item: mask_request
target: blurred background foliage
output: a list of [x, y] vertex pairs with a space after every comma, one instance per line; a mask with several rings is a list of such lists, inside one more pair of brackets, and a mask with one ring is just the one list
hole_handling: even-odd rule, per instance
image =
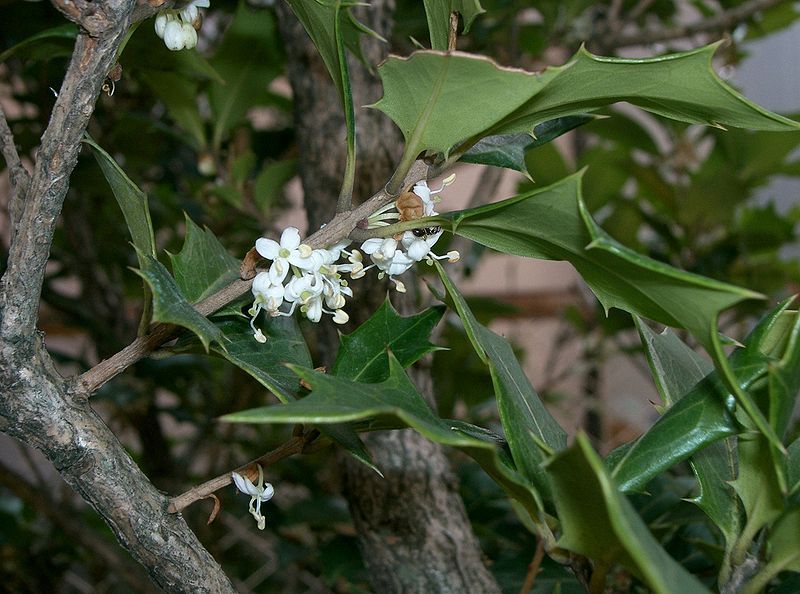
[[[198, 51], [168, 52], [146, 21], [133, 34], [121, 58], [122, 74], [111, 95], [101, 95], [89, 132], [149, 196], [158, 249], [178, 253], [185, 229], [184, 214], [211, 229], [233, 256], [241, 257], [259, 235], [275, 235], [291, 206], [286, 190], [295, 174], [296, 148], [290, 95], [284, 76], [284, 54], [271, 7], [215, 1], [206, 16]], [[659, 121], [629, 109], [615, 109], [613, 118], [596, 120], [558, 144], [550, 143], [528, 153], [527, 164], [537, 185], [543, 186], [587, 165], [585, 192], [590, 209], [612, 236], [640, 251], [683, 268], [781, 298], [798, 291], [797, 225], [800, 205], [784, 196], [779, 209], [764, 188], [777, 176], [798, 177], [797, 135], [726, 131]], [[174, 494], [273, 448], [289, 437], [286, 427], [219, 424], [217, 416], [274, 401], [255, 380], [223, 361], [196, 355], [144, 360], [102, 388], [94, 404], [157, 487]], [[194, 530], [243, 592], [367, 592], [369, 587], [341, 486], [335, 453], [327, 451], [288, 459], [269, 469], [268, 480], [280, 484], [280, 497], [268, 506], [268, 530], [259, 534], [245, 510], [246, 499], [226, 489], [220, 516], [209, 527], [204, 522], [212, 504], [197, 504], [184, 512]], [[75, 170], [45, 284], [41, 320], [52, 353], [67, 374], [80, 372], [125, 346], [135, 335], [141, 307], [141, 280], [127, 269], [138, 264], [122, 217], [97, 164], [87, 150]], [[101, 521], [65, 486], [53, 489], [55, 478], [36, 455], [5, 439], [0, 464], [0, 590], [10, 592], [142, 592], [152, 588], [143, 573], [125, 556]], [[670, 29], [688, 9], [701, 17], [744, 4], [737, 0], [542, 1], [482, 0], [486, 11], [459, 42], [459, 49], [484, 53], [504, 64], [532, 68], [563, 61], [583, 42], [594, 51], [624, 54], [629, 48], [615, 43], [617, 20], [626, 19], [628, 29]], [[0, 90], [22, 154], [30, 155], [43, 132], [76, 32], [48, 2], [0, 1]], [[536, 539], [524, 528], [505, 494], [473, 463], [453, 453], [465, 504], [492, 570], [505, 592], [519, 592], [536, 551]], [[651, 484], [650, 494], [632, 500], [671, 554], [697, 574], [713, 569], [721, 550], [702, 512], [684, 501], [697, 487], [681, 470]], [[436, 354], [432, 363], [440, 414], [497, 429], [490, 378], [452, 320], [439, 332], [438, 343], [451, 349]], [[566, 311], [561, 319], [585, 347], [575, 374], [598, 368], [619, 333], [631, 327], [630, 318]], [[729, 43], [719, 55], [727, 68], [746, 56], [740, 42], [773, 33], [798, 18], [793, 2], [783, 2], [763, 13], [756, 24], [711, 32], [709, 39], [726, 32]], [[398, 0], [393, 51], [402, 55], [427, 42], [427, 25], [419, 1]], [[582, 588], [561, 568], [546, 560], [532, 591], [578, 593]], [[470, 302], [484, 323], [507, 313], [509, 306], [478, 299]], [[642, 591], [628, 574], [618, 576], [620, 591]], [[729, 321], [747, 323], [752, 312], [741, 308]], [[664, 52], [669, 42], [645, 51]]]

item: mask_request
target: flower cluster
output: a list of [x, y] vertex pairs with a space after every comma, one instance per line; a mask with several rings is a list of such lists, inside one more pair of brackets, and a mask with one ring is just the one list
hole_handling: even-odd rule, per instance
[[269, 483], [264, 483], [263, 468], [258, 464], [258, 481], [256, 485], [248, 478], [236, 472], [232, 472], [232, 480], [239, 491], [251, 497], [249, 505], [249, 513], [256, 519], [258, 528], [263, 531], [265, 527], [265, 518], [261, 513], [261, 503], [269, 501], [274, 496], [274, 487]]
[[[445, 259], [455, 263], [459, 258], [458, 252], [452, 251], [442, 256], [433, 253], [432, 248], [442, 234], [440, 226], [406, 231], [392, 237], [367, 239], [361, 246], [361, 250], [347, 251], [348, 239], [326, 249], [314, 249], [302, 243], [298, 228], [290, 227], [283, 231], [279, 242], [271, 239], [258, 238], [255, 248], [260, 256], [271, 261], [269, 269], [258, 273], [252, 284], [253, 304], [249, 311], [255, 339], [263, 344], [267, 340], [262, 331], [255, 326], [255, 320], [262, 310], [273, 316], [291, 316], [298, 308], [311, 322], [318, 322], [324, 313], [331, 315], [334, 323], [345, 324], [350, 318], [343, 309], [347, 297], [352, 297], [352, 291], [343, 275], [348, 273], [351, 279], [362, 278], [369, 269], [377, 268], [379, 279], [388, 276], [399, 292], [405, 292], [405, 285], [395, 277], [405, 272], [416, 263], [424, 260], [431, 264], [434, 259]], [[412, 205], [408, 206], [398, 200], [375, 212], [368, 220], [368, 229], [389, 225], [389, 220], [406, 221], [437, 214], [434, 207], [438, 199], [433, 197], [454, 180], [451, 175], [438, 190], [431, 190], [424, 181], [417, 183], [410, 194]], [[362, 252], [370, 257], [371, 264], [365, 267]], [[343, 255], [347, 258], [347, 263], [337, 263]]]
[[183, 49], [192, 49], [197, 45], [198, 39], [197, 32], [200, 28], [202, 21], [198, 8], [208, 8], [211, 0], [193, 0], [183, 8], [178, 10], [166, 10], [159, 13], [155, 20], [155, 30], [157, 35], [164, 40], [166, 47], [174, 52]]
[[[297, 308], [311, 321], [318, 322], [324, 312], [332, 315], [334, 323], [343, 324], [350, 318], [342, 309], [345, 304], [345, 296], [352, 296], [352, 291], [340, 273], [352, 271], [353, 265], [334, 265], [349, 242], [339, 243], [328, 249], [314, 249], [302, 243], [298, 229], [291, 226], [283, 231], [280, 242], [260, 237], [256, 242], [256, 250], [261, 257], [272, 261], [268, 271], [259, 273], [254, 279], [252, 289], [255, 300], [249, 312], [256, 340], [263, 343], [266, 339], [261, 330], [254, 327], [254, 320], [263, 308], [272, 316], [291, 316]], [[280, 309], [284, 302], [289, 305], [285, 312]]]

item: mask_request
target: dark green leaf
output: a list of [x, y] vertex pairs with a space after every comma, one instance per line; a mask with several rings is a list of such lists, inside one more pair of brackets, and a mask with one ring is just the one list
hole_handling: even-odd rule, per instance
[[384, 87], [384, 96], [372, 106], [387, 114], [400, 128], [406, 140], [405, 154], [416, 156], [424, 150], [445, 152], [458, 143], [481, 134], [526, 101], [556, 74], [536, 75], [519, 70], [502, 68], [488, 59], [457, 52], [445, 53], [430, 51], [419, 51], [406, 58], [390, 57], [378, 68]]
[[628, 501], [620, 492], [605, 470], [599, 457], [592, 449], [585, 435], [579, 433], [573, 446], [557, 455], [548, 466], [554, 493], [554, 499], [563, 533], [559, 545], [605, 564], [619, 562], [631, 569], [657, 594], [672, 594], [679, 592], [684, 594], [709, 593], [706, 588], [666, 553]]
[[201, 229], [186, 215], [186, 232], [183, 247], [177, 255], [169, 254], [171, 260], [174, 278], [183, 295], [192, 303], [196, 303], [218, 291], [235, 280], [239, 278], [239, 261], [228, 253], [208, 228]]
[[493, 382], [501, 421], [516, 467], [545, 497], [550, 495], [547, 475], [541, 465], [545, 458], [544, 449], [560, 450], [566, 446], [566, 434], [549, 413], [522, 370], [510, 345], [506, 340], [479, 323], [475, 318], [464, 299], [438, 262], [436, 267], [477, 354], [489, 368]]
[[432, 49], [437, 50], [447, 50], [450, 27], [450, 16], [453, 11], [460, 14], [463, 20], [463, 34], [468, 33], [474, 19], [486, 11], [482, 8], [479, 0], [425, 0], [424, 3]]
[[746, 515], [746, 522], [740, 534], [734, 555], [734, 561], [742, 561], [744, 551], [748, 550], [760, 529], [779, 517], [785, 508], [780, 476], [776, 469], [771, 444], [760, 434], [738, 437], [738, 477], [731, 484], [742, 501]]
[[225, 346], [223, 332], [205, 317], [195, 310], [182, 294], [179, 286], [164, 266], [153, 257], [140, 251], [138, 251], [142, 268], [136, 271], [147, 283], [151, 288], [153, 296], [153, 321], [177, 325], [189, 329], [199, 337], [206, 351], [212, 342], [217, 342], [224, 350]]
[[519, 133], [486, 137], [480, 140], [463, 155], [460, 160], [464, 162], [488, 165], [513, 169], [521, 172], [530, 177], [526, 164], [525, 156], [527, 151], [545, 144], [565, 133], [593, 120], [592, 116], [579, 115], [562, 118], [540, 124], [535, 128], [533, 137], [527, 133]]
[[[690, 462], [700, 487], [700, 493], [692, 501], [702, 509], [722, 532], [728, 546], [732, 545], [740, 526], [740, 510], [739, 499], [729, 483], [736, 478], [737, 465], [735, 440], [728, 438], [709, 444], [692, 455]], [[637, 318], [635, 318], [653, 376], [666, 406], [671, 406], [677, 402], [705, 377], [713, 371], [713, 365], [691, 349], [668, 329], [658, 336]], [[719, 395], [709, 393], [707, 397], [719, 399]], [[727, 410], [722, 417], [730, 420]]]
[[262, 316], [263, 320], [255, 323], [267, 338], [266, 343], [260, 343], [254, 339], [252, 330], [247, 320], [243, 318], [224, 318], [216, 321], [217, 326], [227, 339], [224, 350], [216, 346], [211, 349], [252, 376], [261, 384], [272, 392], [283, 404], [299, 398], [301, 392], [301, 388], [298, 378], [286, 365], [291, 364], [311, 367], [312, 361], [308, 349], [294, 317], [272, 317]]
[[581, 172], [553, 185], [485, 206], [446, 214], [436, 218], [457, 233], [493, 249], [511, 254], [571, 262], [589, 285], [607, 310], [614, 307], [644, 316], [670, 326], [688, 328], [710, 351], [712, 334], [716, 332], [716, 318], [719, 312], [744, 299], [762, 297], [756, 293], [682, 271], [633, 252], [606, 235], [596, 224], [586, 210], [581, 194]]
[[0, 64], [16, 54], [33, 60], [48, 59], [56, 57], [66, 57], [71, 56], [78, 30], [75, 24], [70, 23], [57, 26], [40, 32], [11, 47], [0, 54]]
[[103, 172], [121, 209], [132, 238], [133, 243], [137, 250], [140, 264], [144, 270], [143, 256], [155, 257], [156, 251], [152, 223], [146, 194], [126, 175], [112, 157], [91, 139], [87, 138], [83, 140], [92, 147], [95, 157]]
[[331, 372], [334, 375], [366, 383], [374, 383], [384, 380], [389, 372], [387, 349], [405, 369], [426, 354], [434, 351], [438, 348], [429, 342], [428, 337], [443, 315], [443, 308], [430, 308], [418, 314], [408, 317], [399, 316], [387, 298], [378, 310], [356, 330], [349, 335], [342, 335], [340, 350]]
[[478, 439], [475, 431], [465, 432], [461, 423], [453, 424], [438, 418], [417, 392], [393, 354], [388, 353], [389, 375], [382, 383], [367, 384], [298, 367], [291, 368], [313, 387], [312, 393], [304, 398], [287, 404], [253, 409], [226, 415], [223, 420], [231, 422], [260, 423], [312, 423], [316, 424], [337, 423], [367, 419], [395, 418], [435, 442], [463, 449], [474, 459], [533, 515], [540, 506], [533, 494], [514, 470], [502, 461], [495, 441], [491, 438]]
[[670, 406], [690, 391], [690, 389], [713, 370], [713, 365], [690, 348], [668, 329], [664, 329], [662, 333], [657, 335], [635, 315], [634, 319], [644, 347], [650, 369], [658, 390], [666, 407]]
[[[711, 60], [719, 44], [715, 44], [691, 51], [645, 59], [610, 58], [594, 55], [582, 48], [570, 62], [558, 69], [558, 75], [550, 79], [545, 88], [493, 129], [492, 134], [530, 131], [536, 124], [559, 117], [582, 113], [621, 101], [626, 101], [659, 115], [684, 122], [762, 130], [788, 131], [800, 129], [800, 124], [766, 110], [746, 99], [722, 81], [713, 70]], [[547, 76], [548, 68], [542, 75]]]

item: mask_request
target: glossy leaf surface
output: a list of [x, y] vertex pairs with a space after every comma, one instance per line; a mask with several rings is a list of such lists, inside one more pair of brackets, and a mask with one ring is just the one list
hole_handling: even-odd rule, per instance
[[331, 371], [333, 375], [367, 383], [374, 383], [384, 380], [389, 373], [388, 350], [404, 368], [411, 365], [424, 355], [438, 349], [428, 341], [431, 332], [441, 319], [444, 308], [430, 308], [412, 316], [404, 317], [398, 314], [387, 298], [376, 312], [350, 335], [342, 335], [339, 353]]
[[547, 475], [542, 466], [545, 456], [541, 444], [552, 450], [560, 450], [566, 446], [566, 433], [549, 413], [523, 371], [508, 341], [490, 330], [477, 321], [463, 297], [440, 265], [436, 262], [436, 268], [462, 322], [468, 337], [479, 357], [489, 368], [493, 383], [501, 421], [516, 467], [547, 498], [550, 494]]
[[521, 172], [530, 178], [525, 157], [527, 152], [551, 141], [565, 133], [594, 120], [593, 116], [580, 115], [561, 118], [539, 124], [534, 128], [533, 135], [526, 133], [517, 133], [505, 135], [488, 136], [480, 140], [461, 157], [460, 161], [513, 169]]
[[372, 384], [363, 383], [298, 367], [291, 368], [312, 386], [312, 392], [304, 398], [287, 404], [258, 408], [226, 415], [223, 420], [231, 422], [262, 423], [304, 423], [325, 424], [374, 419], [395, 420], [416, 430], [432, 441], [462, 449], [471, 456], [500, 484], [533, 514], [539, 506], [537, 499], [514, 469], [502, 461], [497, 442], [485, 432], [465, 430], [463, 422], [451, 423], [437, 417], [418, 393], [395, 357], [388, 353], [389, 374], [383, 382]]
[[[735, 439], [727, 438], [709, 444], [692, 454], [690, 463], [699, 483], [700, 493], [692, 501], [700, 507], [723, 533], [727, 544], [731, 545], [739, 529], [741, 508], [738, 497], [729, 483], [736, 478], [737, 465], [736, 444]], [[637, 318], [637, 326], [654, 379], [665, 403], [670, 406], [677, 402], [705, 377], [714, 371], [712, 364], [691, 349], [668, 329], [657, 335]], [[706, 397], [719, 399], [719, 394], [713, 394], [709, 392]], [[723, 418], [729, 421], [729, 416], [726, 410]]]
[[707, 593], [707, 589], [673, 559], [661, 546], [607, 473], [600, 458], [592, 449], [585, 435], [579, 433], [573, 446], [557, 455], [548, 465], [554, 492], [554, 499], [563, 533], [559, 543], [563, 547], [604, 563], [620, 562], [639, 575], [654, 592], [668, 594], [679, 592], [686, 594]]
[[84, 140], [92, 149], [96, 159], [102, 170], [104, 176], [109, 184], [123, 214], [133, 242], [139, 256], [140, 265], [143, 264], [142, 255], [154, 257], [156, 252], [152, 223], [146, 194], [129, 178], [109, 154], [92, 140], [88, 138]]
[[520, 256], [569, 261], [587, 282], [606, 309], [616, 307], [657, 321], [666, 325], [688, 329], [709, 349], [719, 312], [745, 299], [761, 297], [757, 293], [685, 272], [641, 255], [616, 242], [599, 228], [587, 211], [581, 195], [582, 173], [578, 173], [548, 187], [531, 191], [499, 202], [463, 211], [447, 213], [436, 218], [456, 233], [495, 250]]
[[222, 349], [226, 348], [226, 341], [221, 330], [205, 317], [195, 310], [184, 296], [175, 280], [164, 266], [152, 256], [139, 252], [142, 269], [134, 271], [148, 283], [153, 295], [153, 308], [152, 317], [153, 321], [177, 325], [189, 329], [197, 335], [207, 352], [212, 342], [216, 342]]
[[800, 129], [800, 124], [764, 109], [748, 100], [722, 81], [713, 70], [711, 60], [719, 44], [714, 44], [691, 51], [644, 59], [611, 58], [594, 55], [582, 48], [548, 83], [546, 87], [497, 126], [492, 133], [529, 132], [536, 124], [555, 118], [585, 112], [621, 101], [626, 101], [659, 115], [684, 122], [762, 130], [787, 131]]

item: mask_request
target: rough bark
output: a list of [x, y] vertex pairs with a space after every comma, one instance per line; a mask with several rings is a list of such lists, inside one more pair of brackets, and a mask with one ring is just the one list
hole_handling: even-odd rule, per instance
[[180, 516], [167, 513], [168, 500], [151, 485], [110, 430], [88, 405], [88, 394], [60, 376], [51, 361], [36, 326], [44, 272], [57, 222], [80, 149], [80, 143], [104, 80], [115, 60], [116, 52], [132, 20], [136, 4], [135, 0], [112, 0], [102, 3], [66, 0], [56, 6], [81, 25], [74, 52], [39, 149], [35, 167], [24, 193], [24, 203], [9, 253], [7, 269], [0, 282], [0, 430], [40, 449], [65, 479], [106, 521], [124, 547], [145, 567], [154, 582], [169, 592], [234, 592], [231, 583]]
[[[364, 558], [375, 590], [388, 593], [439, 592], [499, 592], [499, 588], [482, 561], [481, 553], [457, 489], [457, 482], [440, 447], [409, 430], [372, 435], [367, 444], [386, 479], [348, 458], [344, 464], [346, 491]], [[322, 63], [304, 31], [286, 6], [279, 5], [280, 28], [287, 51], [289, 73], [295, 99], [295, 118], [301, 157], [300, 169], [311, 231], [333, 215], [344, 165], [345, 133], [339, 99]], [[359, 155], [356, 198], [368, 196], [388, 181], [401, 150], [402, 137], [393, 124], [376, 112], [357, 108]], [[359, 65], [351, 62], [356, 106], [368, 104], [380, 96], [380, 83]], [[374, 284], [355, 298], [347, 310], [356, 324], [370, 314], [385, 295], [385, 289]], [[360, 14], [370, 27], [388, 37], [394, 5], [391, 0], [371, 3], [371, 9]], [[330, 359], [339, 341], [334, 331], [319, 337], [322, 357]], [[364, 50], [371, 62], [377, 65], [386, 49], [369, 39]], [[354, 288], [366, 287], [366, 278], [354, 284]], [[417, 379], [429, 383], [429, 376], [423, 373]]]

